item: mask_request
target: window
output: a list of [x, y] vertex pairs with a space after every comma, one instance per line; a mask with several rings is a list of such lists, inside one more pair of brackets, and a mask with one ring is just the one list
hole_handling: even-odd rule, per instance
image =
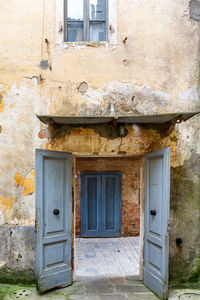
[[107, 17], [108, 13], [107, 2], [109, 0], [65, 0], [65, 41], [68, 42], [94, 41], [107, 41], [107, 30], [108, 32]]

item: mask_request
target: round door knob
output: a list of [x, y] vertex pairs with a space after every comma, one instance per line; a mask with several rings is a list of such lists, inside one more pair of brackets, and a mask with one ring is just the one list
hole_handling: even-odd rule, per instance
[[59, 211], [60, 213], [59, 209], [54, 209], [53, 212], [54, 215], [59, 215]]
[[157, 215], [156, 214], [156, 210], [154, 209], [155, 210], [150, 210], [150, 214], [153, 216]]

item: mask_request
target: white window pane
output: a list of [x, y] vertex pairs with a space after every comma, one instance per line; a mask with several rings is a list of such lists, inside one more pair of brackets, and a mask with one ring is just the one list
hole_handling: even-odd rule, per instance
[[105, 20], [106, 18], [106, 1], [104, 0], [89, 0], [90, 2], [90, 20]]
[[67, 41], [70, 42], [76, 42], [83, 41], [83, 22], [68, 22], [67, 25]]
[[67, 3], [68, 3], [67, 8], [67, 19], [70, 20], [83, 20], [83, 0], [68, 0]]
[[105, 22], [90, 22], [90, 41], [105, 41], [106, 39], [106, 37]]

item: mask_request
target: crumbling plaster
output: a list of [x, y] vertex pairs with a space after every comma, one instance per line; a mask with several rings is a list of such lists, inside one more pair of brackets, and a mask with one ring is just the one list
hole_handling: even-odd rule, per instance
[[[152, 100], [152, 93], [158, 98], [157, 94], [161, 92], [161, 102], [163, 96], [169, 98], [168, 105], [155, 109], [157, 111], [164, 111], [170, 109], [196, 109], [196, 87], [198, 74], [198, 24], [189, 18], [189, 1], [163, 1], [127, 1], [125, 6], [123, 1], [117, 0], [117, 27], [118, 37], [116, 45], [109, 48], [104, 45], [86, 45], [83, 49], [76, 45], [72, 48], [68, 42], [68, 49], [63, 49], [56, 44], [55, 34], [56, 13], [57, 1], [36, 1], [32, 5], [24, 0], [19, 3], [12, 0], [7, 7], [2, 7], [1, 15], [1, 22], [8, 24], [1, 41], [2, 53], [2, 64], [0, 74], [3, 83], [10, 85], [17, 81], [21, 81], [25, 77], [37, 77], [42, 79], [38, 87], [39, 93], [52, 101], [48, 111], [53, 114], [77, 114], [86, 111], [85, 101], [90, 100], [99, 112], [99, 101], [106, 95], [103, 105], [108, 106], [114, 90], [117, 96], [122, 89], [126, 90], [127, 84], [138, 92], [141, 88], [140, 98], [143, 98], [143, 89]], [[77, 88], [84, 80], [89, 86], [88, 97], [83, 97], [77, 92]], [[40, 68], [40, 61], [48, 61], [49, 68]], [[174, 103], [185, 98], [185, 105], [176, 107]], [[130, 98], [125, 96], [121, 100], [128, 104], [134, 95]], [[17, 16], [12, 19], [12, 12], [13, 6], [18, 12]], [[126, 43], [121, 42], [127, 36]], [[188, 91], [195, 91], [191, 93], [187, 95]], [[61, 9], [63, 1], [60, 2]], [[143, 112], [144, 108], [138, 111]], [[26, 16], [24, 20], [24, 11]]]
[[[63, 6], [56, 1], [36, 1], [33, 5], [25, 1], [17, 2], [13, 0], [0, 11], [1, 21], [8, 24], [1, 39], [2, 61], [0, 72], [0, 82], [2, 82], [2, 90], [0, 104], [0, 125], [1, 155], [2, 159], [1, 170], [3, 175], [1, 182], [1, 197], [8, 199], [14, 197], [13, 207], [15, 212], [12, 216], [30, 218], [34, 218], [34, 196], [32, 192], [24, 195], [24, 186], [15, 183], [16, 173], [23, 178], [27, 176], [31, 178], [31, 173], [34, 167], [34, 149], [42, 144], [38, 136], [43, 138], [43, 146], [46, 142], [46, 129], [36, 118], [33, 113], [67, 115], [104, 115], [129, 114], [133, 113], [142, 114], [177, 111], [189, 111], [198, 109], [197, 83], [198, 79], [198, 24], [189, 18], [189, 1], [128, 1], [125, 6], [123, 1], [118, 0], [115, 4], [112, 18], [117, 22], [117, 42], [111, 47], [101, 44], [85, 45], [81, 49], [77, 44], [65, 49], [56, 44], [57, 9]], [[140, 146], [130, 145], [129, 137], [108, 141], [94, 134], [89, 137], [83, 134], [79, 137], [72, 135], [64, 139], [64, 145], [54, 148], [65, 149], [66, 139], [70, 151], [80, 151], [84, 153], [107, 153], [115, 148], [114, 152], [144, 153], [146, 145], [151, 144], [151, 140], [144, 142], [149, 138], [141, 137]], [[180, 125], [185, 128], [177, 133], [181, 138], [178, 143], [187, 144], [177, 156], [181, 164], [189, 154], [191, 146], [186, 138], [188, 129], [187, 125]], [[135, 125], [129, 129], [137, 138], [138, 132], [142, 136], [144, 131]], [[1, 222], [6, 222], [9, 213], [2, 209]], [[15, 18], [11, 18], [13, 7], [18, 13]], [[85, 82], [85, 91], [80, 92], [81, 82]], [[77, 146], [83, 139], [83, 146], [82, 151]], [[41, 61], [45, 61], [47, 67], [42, 68]], [[12, 167], [7, 170], [7, 160]], [[53, 139], [47, 148], [52, 148]], [[127, 36], [126, 43], [121, 41]], [[19, 207], [23, 208], [21, 214]]]
[[[40, 146], [40, 141], [37, 136], [40, 129], [40, 125], [35, 114], [38, 109], [38, 105], [42, 107], [40, 103], [42, 97], [38, 94], [36, 79], [25, 79], [22, 84], [18, 86], [15, 84], [8, 88], [1, 84], [1, 92], [4, 109], [0, 114], [1, 133], [0, 134], [0, 155], [1, 159], [0, 170], [1, 174], [0, 189], [0, 224], [8, 222], [9, 218], [16, 219], [17, 224], [21, 220], [34, 219], [35, 213], [34, 178], [34, 162], [35, 148]], [[45, 98], [43, 104], [47, 108], [47, 102]]]

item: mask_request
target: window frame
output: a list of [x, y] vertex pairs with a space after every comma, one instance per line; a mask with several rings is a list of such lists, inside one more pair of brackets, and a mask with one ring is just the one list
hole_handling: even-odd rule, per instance
[[[67, 8], [68, 0], [64, 0], [64, 42], [67, 43], [74, 43], [93, 42], [108, 42], [108, 24], [109, 10], [108, 1], [110, 0], [105, 0], [105, 13], [106, 15], [105, 20], [90, 20], [90, 5], [89, 1], [91, 0], [83, 0], [83, 21], [79, 21], [82, 22], [83, 22], [83, 40], [81, 41], [68, 41], [67, 38]], [[101, 22], [105, 22], [105, 38], [107, 38], [103, 41], [90, 41], [90, 30], [89, 26], [90, 22], [96, 23]], [[78, 21], [69, 21], [72, 23], [78, 23]]]

